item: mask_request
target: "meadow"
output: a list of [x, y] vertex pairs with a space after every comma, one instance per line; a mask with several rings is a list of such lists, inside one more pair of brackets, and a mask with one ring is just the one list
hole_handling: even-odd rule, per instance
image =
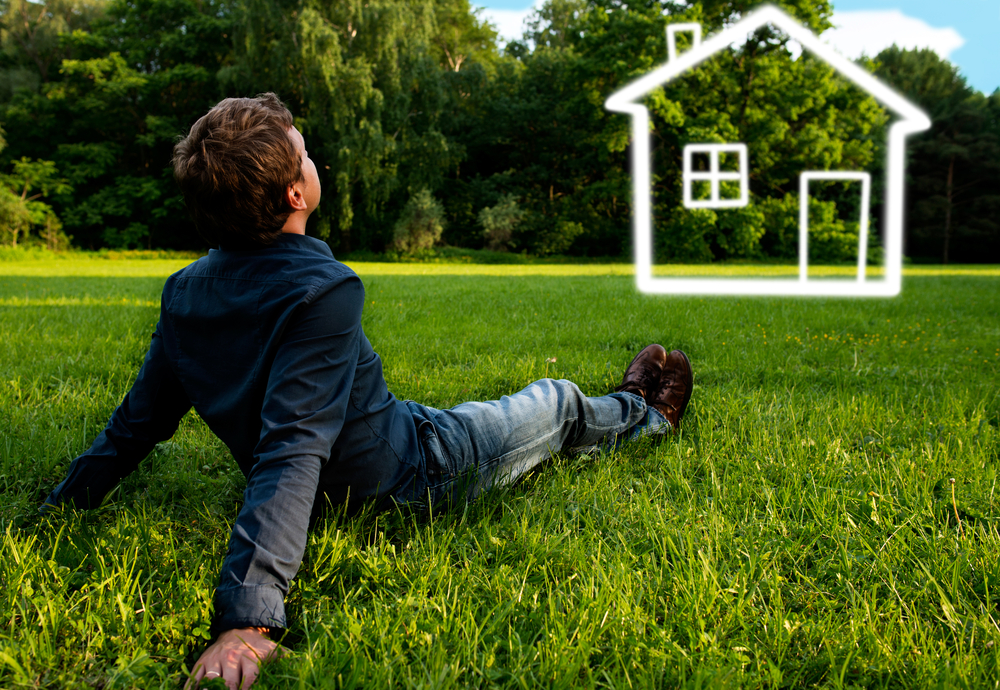
[[[902, 294], [894, 299], [824, 299], [652, 297], [635, 292], [630, 266], [357, 264], [367, 289], [364, 330], [383, 359], [390, 391], [438, 407], [504, 395], [542, 376], [571, 379], [596, 396], [616, 385], [633, 353], [651, 341], [688, 352], [695, 371], [695, 393], [679, 434], [657, 443], [644, 441], [591, 457], [558, 455], [518, 484], [430, 518], [400, 511], [348, 520], [334, 516], [316, 527], [289, 597], [292, 624], [284, 643], [293, 653], [267, 666], [255, 688], [871, 687], [995, 687], [1000, 679], [1000, 495], [996, 494], [1000, 446], [1000, 269], [994, 267], [907, 267]], [[40, 516], [36, 510], [75, 456], [87, 448], [133, 381], [159, 314], [159, 289], [183, 260], [0, 262], [0, 688], [178, 688], [208, 639], [211, 594], [245, 482], [225, 448], [194, 413], [95, 511]]]

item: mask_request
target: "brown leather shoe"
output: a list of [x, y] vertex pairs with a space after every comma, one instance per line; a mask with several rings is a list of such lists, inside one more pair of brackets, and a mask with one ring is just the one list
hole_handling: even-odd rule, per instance
[[649, 404], [662, 414], [670, 423], [674, 429], [678, 429], [680, 421], [683, 416], [691, 396], [693, 385], [693, 374], [689, 359], [681, 350], [674, 350], [667, 355], [663, 367], [657, 392], [648, 399]]
[[638, 353], [627, 368], [621, 384], [615, 388], [615, 392], [629, 392], [639, 395], [648, 402], [652, 400], [658, 391], [661, 383], [664, 363], [668, 360], [665, 348], [658, 344], [650, 344]]

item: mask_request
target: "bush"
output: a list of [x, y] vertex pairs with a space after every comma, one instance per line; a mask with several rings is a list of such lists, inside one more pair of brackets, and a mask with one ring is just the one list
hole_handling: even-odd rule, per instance
[[654, 233], [654, 263], [710, 263], [713, 259], [710, 243], [716, 230], [717, 218], [716, 213], [709, 209], [686, 209], [679, 206], [656, 225]]
[[26, 235], [31, 223], [31, 215], [24, 201], [5, 186], [0, 185], [0, 243], [16, 248], [22, 233]]
[[524, 211], [519, 208], [516, 195], [509, 194], [503, 196], [498, 204], [492, 207], [485, 207], [478, 213], [478, 220], [483, 229], [483, 235], [486, 240], [486, 249], [494, 251], [506, 251], [509, 247], [514, 231], [524, 218]]
[[393, 240], [390, 247], [393, 251], [411, 255], [429, 249], [440, 240], [445, 224], [443, 207], [425, 187], [411, 196], [404, 208], [402, 214], [394, 227]]
[[857, 261], [860, 230], [859, 222], [845, 221], [837, 216], [837, 206], [834, 202], [818, 200], [810, 197], [809, 204], [808, 259], [810, 264], [841, 263], [852, 263]]
[[539, 237], [535, 244], [534, 249], [539, 256], [545, 256], [564, 253], [571, 247], [573, 243], [584, 231], [583, 225], [577, 222], [560, 220], [551, 228], [540, 233]]

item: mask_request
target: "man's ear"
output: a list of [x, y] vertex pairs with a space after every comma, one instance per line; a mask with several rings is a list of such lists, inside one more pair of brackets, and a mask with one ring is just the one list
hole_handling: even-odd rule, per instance
[[304, 195], [303, 180], [300, 180], [288, 186], [285, 193], [286, 201], [289, 207], [296, 211], [306, 210], [308, 207]]

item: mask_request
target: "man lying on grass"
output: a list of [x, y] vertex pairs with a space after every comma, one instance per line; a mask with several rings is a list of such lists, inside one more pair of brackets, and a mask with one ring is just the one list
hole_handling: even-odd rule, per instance
[[304, 554], [308, 528], [326, 506], [339, 506], [351, 515], [367, 504], [379, 511], [393, 506], [465, 501], [499, 484], [509, 483], [558, 450], [663, 433], [678, 426], [692, 392], [692, 370], [685, 354], [653, 344], [642, 350], [631, 363], [615, 393], [589, 399], [570, 381], [542, 380], [496, 402], [466, 402], [446, 411], [397, 400], [387, 389], [380, 360], [361, 328], [364, 288], [356, 273], [335, 260], [327, 244], [304, 235], [307, 218], [320, 202], [320, 182], [290, 113], [272, 93], [253, 99], [226, 99], [201, 118], [174, 150], [174, 172], [199, 231], [218, 249], [170, 277], [163, 288], [160, 319], [135, 383], [89, 450], [76, 459], [46, 504], [69, 502], [79, 508], [92, 508], [160, 442], [171, 437], [191, 406], [230, 450], [247, 478], [244, 502], [236, 520], [215, 593], [213, 631], [218, 639], [199, 657], [191, 681], [221, 677], [232, 688], [249, 686], [257, 676], [259, 663], [279, 649], [273, 640], [287, 625], [283, 600]]

